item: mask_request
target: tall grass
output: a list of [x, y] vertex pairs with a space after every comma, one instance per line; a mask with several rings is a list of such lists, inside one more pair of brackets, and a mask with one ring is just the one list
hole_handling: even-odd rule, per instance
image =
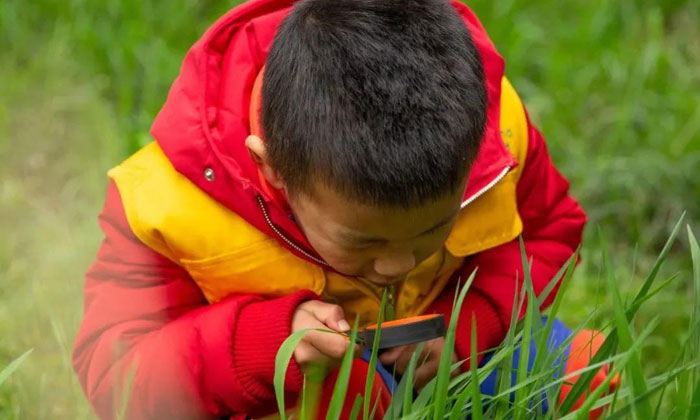
[[[557, 317], [571, 278], [577, 256], [572, 257], [553, 280], [562, 284], [547, 315], [547, 321], [543, 322], [537, 305], [528, 305], [522, 320], [511, 324], [503, 344], [492, 351], [493, 355], [483, 366], [477, 367], [473, 357], [466, 368], [462, 369], [463, 361], [451, 364], [458, 317], [462, 302], [476, 273], [472, 273], [466, 283], [458, 292], [436, 377], [422, 389], [414, 399], [412, 377], [420, 352], [416, 351], [384, 418], [437, 419], [587, 419], [591, 410], [604, 407], [606, 419], [661, 419], [674, 418], [694, 420], [700, 411], [700, 355], [697, 351], [700, 296], [700, 250], [689, 226], [688, 236], [694, 273], [690, 282], [696, 289], [693, 301], [687, 304], [689, 310], [694, 314], [675, 362], [665, 367], [665, 373], [647, 376], [642, 369], [642, 352], [659, 323], [657, 317], [636, 332], [632, 320], [669, 282], [655, 288], [661, 267], [682, 227], [682, 218], [677, 224], [642, 286], [633, 298], [623, 300], [607, 248], [601, 250], [607, 266], [606, 276], [615, 316], [603, 329], [607, 337], [603, 344], [584, 369], [564, 374], [561, 364], [555, 362], [562, 357], [576, 332], [589, 328], [590, 319], [573, 328], [574, 333], [559, 347], [552, 347], [549, 340], [553, 320]], [[355, 401], [367, 401], [367, 386], [364, 394], [350, 395], [346, 393], [347, 378], [350, 374], [353, 349], [349, 346], [342, 363], [338, 382], [330, 404], [327, 418], [335, 420], [343, 405]], [[287, 364], [295, 346], [303, 335], [303, 330], [283, 343], [276, 364], [276, 389], [279, 405], [283, 408], [284, 385], [283, 380]], [[524, 283], [518, 303], [542, 301], [543, 296], [535, 296], [529, 274], [530, 268], [522, 246]], [[495, 395], [482, 394], [480, 384], [494, 370], [501, 385]], [[590, 385], [594, 375], [603, 366], [609, 366], [604, 382], [591, 392]], [[578, 378], [561, 405], [557, 404], [563, 384]], [[516, 347], [520, 347], [520, 358], [517, 370], [513, 373], [511, 363]], [[367, 420], [375, 418], [365, 409], [360, 418]], [[611, 393], [611, 383], [621, 377], [621, 383]], [[542, 407], [543, 399], [548, 399], [549, 409], [545, 411]], [[663, 396], [675, 394], [672, 405]], [[575, 409], [573, 404], [584, 396], [583, 403]], [[535, 355], [529, 354], [530, 342], [534, 343]], [[358, 327], [356, 323], [351, 336], [356, 337]], [[528, 361], [533, 360], [531, 371], [527, 371]], [[299, 404], [306, 405], [305, 394]], [[453, 371], [462, 372], [452, 379]], [[368, 384], [375, 378], [367, 377]], [[375, 341], [373, 351], [377, 351]]]

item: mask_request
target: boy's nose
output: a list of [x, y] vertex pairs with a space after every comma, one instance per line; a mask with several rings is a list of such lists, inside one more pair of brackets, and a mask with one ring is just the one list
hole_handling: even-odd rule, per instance
[[376, 274], [385, 278], [386, 278], [387, 282], [391, 282], [391, 279], [398, 278], [402, 278], [416, 266], [416, 261], [414, 255], [411, 253], [407, 253], [403, 254], [394, 254], [388, 255], [375, 259], [374, 264], [374, 270]]

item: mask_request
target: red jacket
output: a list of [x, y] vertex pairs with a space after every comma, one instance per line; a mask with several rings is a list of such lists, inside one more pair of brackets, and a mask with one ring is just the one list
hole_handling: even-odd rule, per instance
[[[105, 236], [95, 262], [86, 275], [84, 319], [74, 345], [73, 362], [87, 397], [101, 418], [112, 418], [121, 401], [120, 390], [132, 371], [129, 419], [164, 418], [204, 418], [257, 416], [276, 410], [272, 381], [275, 353], [290, 332], [292, 312], [304, 300], [317, 298], [312, 292], [300, 292], [274, 299], [251, 295], [232, 296], [210, 305], [187, 271], [142, 243], [132, 231], [126, 218], [118, 189], [110, 182], [104, 208], [99, 217]], [[151, 131], [175, 169], [212, 197], [265, 233], [276, 238], [254, 199], [260, 193], [270, 200], [269, 217], [311, 256], [315, 255], [300, 230], [265, 193], [257, 178], [256, 170], [241, 140], [249, 133], [248, 107], [252, 85], [265, 58], [277, 24], [288, 11], [292, 0], [255, 0], [236, 7], [216, 22], [188, 53], [179, 76]], [[517, 208], [523, 223], [522, 237], [533, 263], [532, 276], [536, 292], [540, 292], [579, 244], [586, 215], [568, 193], [568, 183], [553, 166], [541, 134], [528, 122], [527, 156], [517, 188]], [[482, 350], [495, 346], [502, 340], [509, 322], [521, 258], [517, 240], [469, 256], [462, 270], [466, 273], [479, 266], [478, 274], [462, 309], [455, 350], [461, 359], [469, 356], [472, 314], [478, 323], [477, 349]], [[475, 195], [489, 183], [510, 157], [503, 147], [498, 126], [498, 93], [504, 65], [477, 19], [465, 6], [455, 3], [471, 32], [484, 63], [489, 97], [488, 124], [483, 148], [471, 172], [467, 194]], [[286, 383], [290, 398], [301, 389], [302, 377], [297, 364], [291, 362]], [[453, 299], [450, 287], [428, 309], [449, 315]], [[209, 167], [217, 174], [215, 182], [207, 182], [202, 174]], [[290, 247], [290, 252], [309, 258]]]

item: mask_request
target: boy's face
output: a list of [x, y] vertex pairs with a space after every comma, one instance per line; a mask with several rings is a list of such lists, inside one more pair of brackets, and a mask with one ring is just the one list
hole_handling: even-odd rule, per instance
[[447, 195], [436, 201], [408, 209], [369, 206], [351, 201], [318, 182], [313, 195], [299, 194], [290, 199], [290, 204], [299, 223], [310, 243], [322, 258], [336, 270], [346, 275], [359, 277], [381, 286], [386, 286], [403, 280], [408, 272], [440, 248], [449, 234], [459, 211], [463, 188], [456, 193]]
[[[313, 194], [287, 194], [295, 217], [310, 243], [318, 253], [329, 265], [342, 274], [362, 278], [381, 286], [391, 285], [404, 279], [407, 273], [435, 252], [440, 249], [452, 228], [458, 215], [466, 181], [466, 176], [460, 187], [437, 200], [408, 209], [396, 207], [377, 207], [358, 203], [348, 199], [319, 182], [315, 186]], [[258, 137], [251, 134], [246, 140], [246, 144], [254, 161], [270, 184], [277, 188], [285, 189], [284, 183], [267, 163], [265, 143]]]

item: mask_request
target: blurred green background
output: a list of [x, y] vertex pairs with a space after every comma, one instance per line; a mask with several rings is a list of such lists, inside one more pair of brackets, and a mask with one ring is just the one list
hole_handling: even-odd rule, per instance
[[[149, 140], [147, 129], [163, 101], [187, 49], [215, 19], [237, 1], [205, 0], [1, 0], [0, 9], [0, 367], [31, 347], [36, 349], [19, 371], [0, 388], [0, 419], [79, 419], [92, 417], [70, 366], [70, 347], [81, 318], [83, 274], [93, 258], [101, 237], [96, 221], [106, 186], [105, 171]], [[507, 61], [507, 73], [529, 107], [530, 114], [547, 138], [553, 158], [590, 215], [582, 261], [570, 292], [564, 318], [575, 325], [594, 312], [594, 324], [610, 318], [610, 303], [601, 286], [598, 229], [608, 237], [622, 290], [635, 291], [677, 218], [685, 211], [697, 235], [700, 230], [700, 7], [695, 0], [511, 1], [476, 0], [468, 2], [480, 17]], [[635, 321], [640, 324], [660, 313], [663, 323], [645, 349], [645, 368], [652, 372], [663, 371], [687, 328], [691, 289], [687, 243], [680, 239], [663, 273], [680, 275]]]

